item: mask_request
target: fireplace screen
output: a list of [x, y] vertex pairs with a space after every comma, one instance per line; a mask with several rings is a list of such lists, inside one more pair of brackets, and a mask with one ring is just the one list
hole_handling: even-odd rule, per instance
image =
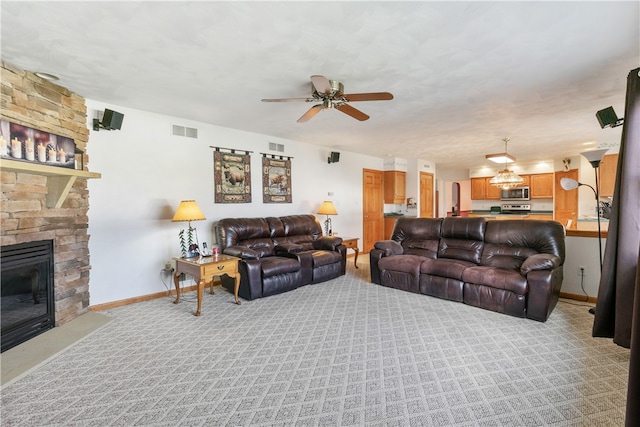
[[3, 352], [55, 326], [53, 266], [53, 241], [48, 240], [5, 246], [1, 248], [0, 262], [1, 276], [1, 351]]

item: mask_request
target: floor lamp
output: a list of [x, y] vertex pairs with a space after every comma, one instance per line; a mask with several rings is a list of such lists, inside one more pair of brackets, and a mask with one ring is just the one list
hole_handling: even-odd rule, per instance
[[[570, 178], [562, 178], [559, 183], [564, 190], [572, 190], [582, 186], [590, 187], [594, 193], [596, 201], [596, 210], [598, 230], [599, 260], [600, 271], [602, 274], [603, 264], [602, 241], [600, 211], [599, 188], [599, 166], [604, 155], [609, 149], [603, 149], [591, 151], [581, 153], [590, 163], [593, 167], [595, 172], [595, 188], [587, 184], [582, 183]], [[595, 309], [591, 308], [589, 312], [595, 315]]]

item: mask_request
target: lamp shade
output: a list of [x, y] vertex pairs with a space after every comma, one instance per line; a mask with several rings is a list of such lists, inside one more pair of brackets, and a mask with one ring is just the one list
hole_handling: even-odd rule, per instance
[[337, 215], [337, 212], [335, 207], [332, 201], [324, 201], [318, 211], [317, 214], [328, 215]]
[[608, 150], [609, 149], [599, 149], [601, 150], [586, 151], [588, 152], [579, 153], [583, 156], [589, 161], [594, 168], [598, 167], [603, 157]]
[[581, 185], [580, 184], [579, 182], [573, 179], [569, 178], [561, 178], [560, 183], [561, 187], [565, 190], [569, 191], [577, 188]]
[[197, 201], [191, 200], [183, 200], [180, 204], [175, 214], [172, 219], [173, 222], [190, 221], [206, 220], [206, 218], [196, 202]]

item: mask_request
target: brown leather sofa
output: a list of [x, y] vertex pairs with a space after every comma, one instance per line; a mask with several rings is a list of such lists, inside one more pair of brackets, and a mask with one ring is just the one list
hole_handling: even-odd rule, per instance
[[[304, 285], [323, 282], [344, 275], [346, 271], [346, 248], [339, 237], [323, 236], [320, 222], [312, 215], [290, 215], [292, 216], [257, 218], [226, 218], [219, 221], [216, 226], [217, 241], [222, 253], [240, 258], [239, 267], [241, 278], [239, 289], [239, 296], [247, 300], [251, 300], [290, 291]], [[222, 285], [233, 292], [234, 279], [223, 275]]]
[[482, 218], [448, 217], [443, 219], [415, 218], [398, 218], [390, 240], [376, 242], [370, 253], [371, 282], [398, 289], [439, 297], [510, 315], [542, 321], [546, 321], [557, 303], [563, 278], [563, 265], [565, 257], [565, 229], [559, 222], [538, 220], [486, 220]]

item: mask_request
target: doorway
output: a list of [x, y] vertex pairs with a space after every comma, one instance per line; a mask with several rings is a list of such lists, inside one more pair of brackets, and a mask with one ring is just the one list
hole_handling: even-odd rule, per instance
[[434, 174], [425, 172], [420, 172], [420, 213], [419, 217], [424, 218], [434, 218]]
[[384, 174], [382, 171], [367, 169], [363, 169], [363, 252], [368, 253], [373, 247], [376, 242], [384, 239], [384, 220], [383, 216], [384, 206]]

